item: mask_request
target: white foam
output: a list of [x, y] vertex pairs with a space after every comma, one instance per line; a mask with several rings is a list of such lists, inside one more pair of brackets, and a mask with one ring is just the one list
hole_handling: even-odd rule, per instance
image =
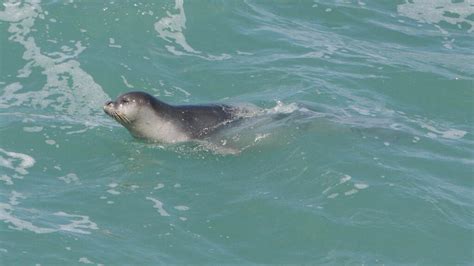
[[[24, 175], [28, 174], [27, 168], [31, 168], [35, 163], [35, 160], [30, 156], [25, 154], [7, 151], [1, 148], [0, 149], [0, 167], [3, 167], [11, 169], [22, 175]], [[1, 152], [2, 153], [8, 157], [5, 157], [1, 156]]]
[[156, 190], [160, 189], [165, 187], [165, 185], [161, 183], [159, 183], [153, 188]]
[[70, 173], [65, 176], [58, 177], [58, 179], [62, 180], [63, 181], [68, 184], [73, 183], [79, 183], [79, 179], [77, 175], [74, 173]]
[[114, 195], [118, 195], [121, 193], [118, 191], [113, 189], [109, 189], [108, 191], [107, 189], [107, 193]]
[[84, 117], [89, 115], [91, 118], [93, 113], [97, 112], [97, 106], [101, 106], [109, 97], [105, 94], [100, 86], [96, 84], [91, 76], [80, 68], [79, 62], [73, 59], [77, 57], [85, 48], [79, 41], [75, 42], [75, 48], [68, 52], [63, 52], [43, 53], [36, 43], [35, 38], [29, 35], [30, 33], [36, 31], [33, 27], [37, 17], [42, 16], [43, 11], [39, 1], [35, 0], [29, 0], [20, 5], [10, 1], [5, 5], [5, 10], [0, 12], [0, 21], [11, 22], [7, 32], [11, 33], [9, 40], [19, 43], [26, 49], [23, 55], [23, 59], [27, 61], [26, 65], [20, 70], [18, 76], [23, 77], [28, 76], [31, 72], [39, 67], [42, 74], [46, 76], [46, 83], [39, 91], [29, 91], [21, 93], [18, 92], [18, 82], [16, 82], [15, 90], [4, 91], [0, 98], [0, 107], [18, 106], [24, 104], [28, 104], [40, 108], [50, 107], [61, 113], [65, 112], [71, 115]]
[[186, 211], [190, 209], [188, 206], [180, 205], [178, 206], [173, 207], [177, 210], [182, 211]]
[[372, 113], [368, 110], [361, 107], [355, 106], [351, 105], [353, 106], [350, 106], [351, 109], [362, 115], [366, 116], [370, 116], [371, 114]]
[[195, 50], [188, 44], [182, 31], [186, 28], [186, 18], [183, 4], [183, 0], [175, 0], [175, 9], [179, 12], [176, 14], [172, 14], [167, 10], [167, 16], [160, 19], [154, 26], [160, 37], [169, 42], [173, 41], [177, 44], [181, 46], [186, 52], [198, 54], [202, 52]]
[[17, 1], [13, 0], [8, 0], [2, 5], [5, 7], [4, 11], [0, 11], [0, 20], [8, 22], [17, 22], [22, 20], [26, 18], [37, 16], [37, 11], [36, 11], [34, 6], [30, 5], [21, 5], [21, 3]]
[[[440, 23], [442, 21], [452, 24], [465, 23], [472, 25], [468, 32], [474, 31], [474, 22], [467, 18], [474, 13], [474, 6], [471, 1], [463, 1], [455, 2], [451, 0], [411, 0], [397, 6], [397, 10], [400, 15], [408, 17], [423, 23], [434, 24]], [[457, 17], [453, 16], [447, 16], [448, 13], [456, 14]]]
[[122, 46], [120, 45], [115, 44], [115, 39], [113, 38], [109, 38], [109, 45], [107, 46], [114, 48], [122, 48]]
[[89, 128], [84, 128], [84, 129], [73, 131], [66, 132], [67, 135], [76, 134], [78, 134], [86, 132], [88, 129]]
[[468, 18], [474, 14], [474, 5], [468, 1], [455, 2], [451, 0], [415, 0], [398, 6], [397, 9], [399, 14], [413, 19], [423, 23], [432, 24], [436, 28], [437, 28], [442, 35], [442, 43], [445, 48], [449, 49], [453, 49], [454, 38], [450, 38], [450, 34], [448, 30], [442, 28], [441, 22], [445, 22], [453, 25], [457, 25], [458, 29], [462, 29], [465, 24], [469, 25], [467, 32], [474, 32], [474, 21]]
[[129, 88], [134, 88], [134, 86], [129, 83], [126, 78], [122, 75], [121, 76], [122, 80], [125, 86]]
[[[184, 9], [184, 5], [183, 0], [175, 0], [174, 12], [178, 12], [173, 14], [169, 11], [167, 11], [167, 16], [163, 17], [153, 25], [155, 29], [158, 33], [159, 37], [168, 42], [176, 44], [177, 46], [166, 45], [165, 48], [171, 53], [175, 55], [180, 56], [185, 55], [196, 56], [203, 59], [210, 60], [222, 60], [231, 58], [231, 56], [227, 54], [222, 54], [218, 56], [210, 55], [201, 55], [204, 54], [200, 51], [196, 50], [192, 47], [188, 43], [183, 32], [186, 28], [186, 17]], [[177, 50], [179, 46], [183, 51]]]
[[333, 193], [331, 194], [326, 198], [332, 199], [336, 198], [339, 194], [337, 193]]
[[238, 55], [254, 55], [254, 54], [249, 52], [245, 52], [237, 50], [238, 51], [236, 51]]
[[35, 126], [31, 127], [23, 127], [23, 130], [26, 132], [41, 132], [43, 129], [43, 127], [39, 126]]
[[89, 234], [91, 233], [87, 229], [93, 230], [97, 230], [98, 228], [97, 224], [91, 221], [89, 217], [84, 215], [69, 214], [64, 212], [56, 212], [55, 215], [58, 216], [63, 217], [72, 218], [69, 224], [61, 225], [59, 225], [59, 230], [83, 234]]
[[82, 257], [77, 261], [84, 264], [93, 264], [93, 262], [89, 260], [89, 259], [85, 257]]
[[12, 185], [14, 184], [12, 178], [6, 175], [1, 175], [0, 178], [0, 180], [5, 182], [6, 185]]
[[32, 70], [33, 62], [30, 61], [22, 68], [18, 70], [17, 78], [25, 78], [29, 77], [32, 72]]
[[271, 109], [267, 110], [267, 113], [270, 114], [287, 114], [295, 112], [297, 110], [299, 110], [299, 108], [296, 103], [285, 104], [280, 101], [276, 101], [276, 106]]
[[10, 224], [9, 227], [11, 229], [23, 231], [21, 230], [28, 230], [38, 234], [49, 233], [57, 231], [56, 229], [50, 228], [44, 228], [33, 225], [31, 222], [23, 220], [19, 218], [14, 216], [12, 213], [14, 209], [13, 206], [20, 205], [18, 199], [25, 199], [26, 197], [22, 194], [16, 191], [12, 191], [9, 200], [9, 204], [0, 202], [0, 220], [7, 224]]
[[176, 86], [172, 87], [181, 92], [187, 97], [192, 96], [190, 95], [192, 94], [187, 91], [179, 87]]
[[12, 190], [11, 195], [9, 199], [9, 204], [13, 206], [16, 205], [20, 204], [19, 203], [18, 199], [25, 199], [26, 197], [22, 194], [18, 192], [14, 191], [13, 192]]
[[442, 133], [442, 137], [444, 138], [451, 139], [460, 139], [464, 137], [467, 133], [466, 131], [458, 130], [454, 129], [450, 129]]
[[438, 136], [438, 135], [444, 138], [449, 139], [460, 139], [464, 137], [467, 133], [466, 131], [454, 129], [449, 128], [451, 129], [444, 130], [438, 129], [433, 126], [430, 125], [423, 122], [420, 122], [420, 126], [423, 128], [428, 129], [430, 132], [427, 133], [427, 136], [434, 138]]
[[27, 230], [36, 233], [40, 234], [47, 233], [51, 233], [57, 231], [57, 230], [50, 228], [44, 228], [33, 225], [31, 222], [26, 221], [12, 215], [13, 208], [10, 204], [2, 203], [0, 201], [0, 220], [7, 224], [10, 224], [9, 228], [11, 229], [23, 231], [21, 230]]
[[124, 63], [121, 63], [119, 64], [128, 70], [131, 71], [132, 70], [128, 65]]
[[351, 189], [351, 190], [344, 192], [344, 196], [345, 195], [347, 196], [352, 195], [358, 192], [358, 190], [356, 189]]
[[47, 139], [45, 142], [46, 144], [51, 145], [55, 145], [56, 143], [56, 141], [51, 139]]
[[365, 189], [369, 187], [369, 185], [361, 183], [358, 183], [354, 184], [354, 187], [360, 190]]
[[154, 206], [153, 207], [157, 209], [159, 214], [162, 216], [170, 216], [170, 215], [163, 207], [163, 203], [157, 199], [151, 197], [147, 197], [145, 198], [154, 202]]
[[342, 176], [340, 180], [340, 184], [346, 183], [347, 182], [351, 180], [352, 178], [352, 177], [346, 174], [347, 175]]
[[255, 143], [261, 141], [261, 140], [266, 138], [271, 135], [269, 134], [271, 133], [264, 133], [266, 134], [261, 133], [257, 133], [259, 134], [256, 134], [256, 136], [254, 140]]

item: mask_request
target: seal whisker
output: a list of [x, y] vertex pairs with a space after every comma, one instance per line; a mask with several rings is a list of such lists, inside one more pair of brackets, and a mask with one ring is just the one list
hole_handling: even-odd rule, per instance
[[129, 119], [123, 114], [121, 113], [119, 114], [124, 123], [129, 124], [130, 124], [130, 123]]
[[127, 124], [130, 124], [131, 123], [129, 119], [128, 119], [126, 115], [122, 114], [122, 116], [124, 120]]
[[120, 116], [117, 112], [114, 112], [114, 116], [118, 121], [122, 122], [122, 120]]
[[118, 112], [114, 111], [113, 114], [114, 118], [121, 123], [125, 124], [125, 122], [122, 117]]

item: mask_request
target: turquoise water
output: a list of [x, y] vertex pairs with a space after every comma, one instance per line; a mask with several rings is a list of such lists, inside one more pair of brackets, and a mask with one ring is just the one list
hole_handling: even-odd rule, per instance
[[[473, 153], [474, 149], [474, 2], [470, 0], [350, 1], [92, 1], [2, 1], [0, 17], [0, 265], [66, 265], [88, 263], [99, 265], [145, 265], [191, 263], [240, 263], [389, 264], [472, 264], [474, 259]], [[168, 145], [134, 140], [126, 130], [102, 112], [102, 103], [130, 90], [143, 90], [173, 104], [219, 103], [256, 105], [260, 110], [218, 137], [217, 148], [196, 143]], [[224, 152], [227, 145], [238, 151], [236, 155]]]

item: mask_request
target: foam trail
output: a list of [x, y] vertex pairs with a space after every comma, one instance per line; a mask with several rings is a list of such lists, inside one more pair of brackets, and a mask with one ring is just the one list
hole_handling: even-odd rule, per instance
[[4, 222], [5, 223], [10, 224], [9, 228], [18, 230], [23, 231], [21, 230], [26, 230], [34, 232], [40, 234], [47, 233], [51, 233], [56, 231], [55, 229], [38, 227], [29, 222], [16, 217], [12, 214], [13, 209], [12, 205], [4, 203], [0, 203], [0, 220]]
[[165, 48], [171, 53], [178, 56], [185, 55], [195, 56], [203, 59], [210, 60], [223, 60], [231, 58], [231, 56], [227, 54], [222, 54], [218, 56], [212, 55], [201, 55], [204, 54], [200, 51], [196, 50], [192, 47], [188, 43], [183, 32], [186, 28], [186, 17], [184, 9], [184, 4], [183, 0], [175, 0], [175, 5], [174, 9], [178, 12], [175, 15], [167, 11], [167, 16], [162, 18], [154, 24], [154, 28], [158, 33], [160, 38], [170, 43], [174, 43], [183, 49], [184, 51], [178, 50], [176, 46], [166, 45]]
[[[14, 215], [15, 207], [20, 204], [19, 199], [25, 199], [26, 197], [22, 194], [13, 190], [9, 199], [9, 203], [4, 203], [0, 202], [0, 220], [9, 225], [10, 229], [18, 230], [22, 231], [25, 230], [40, 234], [50, 233], [64, 231], [82, 234], [91, 234], [87, 229], [93, 230], [97, 230], [98, 228], [97, 224], [91, 221], [89, 217], [84, 215], [69, 214], [64, 212], [57, 212], [52, 215], [59, 217], [64, 217], [69, 218], [68, 223], [59, 225], [55, 228], [41, 227], [34, 225], [32, 222], [24, 220]], [[22, 209], [25, 211], [32, 213], [38, 211], [33, 209]]]
[[156, 22], [154, 26], [160, 37], [169, 42], [173, 41], [177, 44], [181, 46], [185, 51], [191, 53], [200, 54], [201, 52], [193, 49], [187, 42], [183, 33], [183, 31], [186, 27], [186, 18], [183, 4], [183, 0], [175, 0], [175, 9], [179, 12], [176, 14], [171, 14], [168, 10], [167, 13], [168, 17], [165, 17]]
[[163, 203], [157, 199], [151, 197], [147, 197], [145, 198], [154, 202], [154, 206], [152, 207], [156, 208], [161, 216], [170, 216], [170, 215], [163, 207]]
[[90, 234], [90, 232], [84, 229], [88, 229], [97, 230], [98, 228], [97, 224], [91, 221], [89, 217], [84, 215], [78, 215], [70, 214], [63, 212], [57, 212], [53, 215], [64, 217], [72, 218], [69, 224], [61, 225], [59, 225], [59, 230], [63, 231], [67, 231], [75, 233], [86, 234]]

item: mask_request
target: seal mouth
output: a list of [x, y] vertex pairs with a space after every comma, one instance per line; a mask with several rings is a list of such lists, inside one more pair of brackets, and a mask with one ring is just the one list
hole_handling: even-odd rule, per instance
[[103, 107], [104, 112], [108, 115], [112, 117], [117, 121], [122, 124], [130, 124], [131, 122], [126, 116], [126, 115], [122, 113], [115, 110], [112, 105], [113, 105], [113, 102], [109, 101]]
[[129, 124], [131, 123], [129, 119], [122, 113], [116, 112], [118, 111], [113, 111], [112, 113], [112, 117], [118, 121], [119, 122], [123, 124]]

